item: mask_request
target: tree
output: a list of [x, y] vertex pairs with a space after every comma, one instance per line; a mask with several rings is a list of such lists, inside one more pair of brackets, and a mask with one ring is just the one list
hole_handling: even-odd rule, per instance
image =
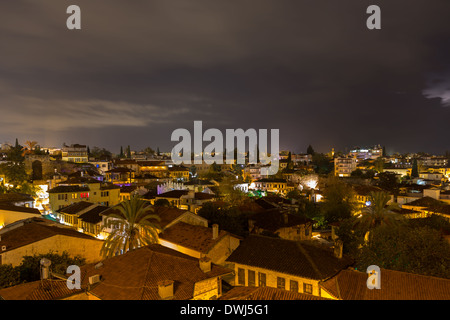
[[129, 200], [120, 203], [116, 208], [116, 212], [109, 215], [106, 219], [106, 228], [113, 229], [105, 241], [100, 252], [103, 257], [111, 257], [137, 248], [141, 246], [149, 245], [158, 241], [158, 234], [157, 229], [161, 229], [155, 221], [160, 221], [160, 217], [154, 213], [153, 208], [149, 205], [147, 201], [143, 200], [138, 196], [134, 196]]
[[143, 153], [147, 155], [151, 156], [155, 154], [155, 152], [151, 147], [147, 147], [143, 150], [142, 151]]
[[123, 150], [123, 148], [121, 145], [120, 150], [119, 158], [121, 158], [121, 159], [125, 157]]
[[20, 283], [20, 274], [18, 270], [10, 264], [8, 265], [0, 265], [0, 288], [4, 288], [16, 285]]
[[310, 144], [307, 149], [307, 154], [312, 155], [316, 154], [315, 153], [315, 152], [312, 146]]
[[154, 202], [154, 206], [170, 207], [171, 206], [169, 201], [166, 199], [159, 199]]
[[329, 158], [325, 155], [321, 153], [314, 153], [312, 156], [312, 163], [315, 169], [315, 172], [321, 174], [328, 174], [332, 172], [334, 168], [334, 165]]
[[248, 232], [248, 222], [249, 214], [242, 212], [235, 206], [220, 206], [213, 202], [206, 202], [198, 212], [198, 215], [208, 220], [210, 224], [218, 224], [219, 228], [240, 236], [246, 236]]
[[383, 268], [425, 275], [446, 278], [450, 279], [450, 244], [444, 240], [440, 232], [427, 227], [411, 228], [404, 225], [381, 226], [376, 228], [372, 232], [371, 241], [366, 245], [362, 246], [356, 257], [356, 265], [358, 269], [365, 270], [370, 265], [376, 265]]
[[160, 150], [158, 146], [157, 149], [157, 156], [160, 156]]
[[354, 191], [350, 186], [341, 181], [336, 177], [330, 176], [327, 181], [326, 187], [323, 192], [323, 198], [324, 200], [321, 205], [321, 210], [323, 214], [326, 221], [331, 222], [339, 221], [351, 217], [352, 213], [355, 208], [355, 204], [353, 201], [353, 195]]
[[362, 216], [357, 223], [358, 223], [370, 230], [378, 226], [386, 225], [390, 225], [397, 224], [403, 217], [391, 210], [395, 208], [399, 208], [397, 204], [393, 204], [389, 206], [386, 204], [392, 199], [388, 193], [381, 191], [377, 192], [371, 192], [369, 196], [370, 202], [371, 204], [367, 207], [363, 208], [361, 212]]
[[382, 157], [378, 157], [374, 162], [374, 168], [377, 172], [382, 173], [384, 168], [384, 161]]
[[26, 147], [23, 147], [22, 150], [22, 156], [25, 156], [27, 154], [32, 154], [35, 147], [36, 147], [37, 143], [36, 141], [26, 141], [25, 143]]
[[400, 186], [397, 180], [397, 174], [396, 174], [392, 172], [382, 172], [384, 173], [380, 173], [377, 175], [378, 179], [377, 183], [378, 187], [382, 188], [390, 193], [394, 194], [394, 196], [398, 196]]
[[76, 265], [80, 266], [85, 263], [85, 259], [80, 256], [71, 257], [68, 252], [64, 252], [61, 254], [50, 252], [46, 254], [36, 254], [32, 256], [24, 256], [22, 261], [20, 265], [15, 268], [20, 273], [20, 282], [29, 282], [36, 281], [40, 279], [40, 259], [45, 258], [51, 261], [51, 271], [58, 274], [62, 275], [66, 274], [67, 267], [70, 265]]
[[103, 159], [110, 160], [112, 157], [112, 153], [108, 150], [104, 148], [99, 148], [101, 147], [94, 146], [92, 150], [90, 152], [91, 157], [98, 159]]
[[414, 158], [412, 166], [411, 177], [411, 178], [415, 178], [419, 177], [418, 166], [417, 160], [418, 159]]
[[129, 159], [131, 159], [131, 150], [129, 145], [128, 144], [126, 151], [126, 157]]

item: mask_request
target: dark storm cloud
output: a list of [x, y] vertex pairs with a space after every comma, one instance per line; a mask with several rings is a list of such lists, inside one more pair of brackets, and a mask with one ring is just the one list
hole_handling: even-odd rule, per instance
[[0, 65], [0, 140], [33, 139], [45, 144], [80, 143], [104, 146], [117, 151], [120, 144], [130, 144], [137, 149], [147, 146], [170, 148], [170, 132], [179, 127], [192, 128], [194, 120], [203, 120], [204, 127], [231, 128], [280, 128], [281, 147], [303, 152], [310, 143], [319, 151], [362, 145], [381, 143], [396, 151], [419, 151], [442, 152], [450, 148], [448, 139], [441, 138], [446, 130], [449, 108], [445, 108], [449, 94], [448, 85], [450, 77], [448, 66], [450, 26], [448, 22], [449, 2], [445, 0], [419, 1], [375, 1], [382, 8], [382, 30], [370, 31], [365, 28], [367, 1], [279, 1], [184, 1], [118, 0], [76, 1], [82, 11], [82, 31], [68, 31], [65, 26], [67, 2], [61, 1], [17, 1], [0, 3], [0, 38], [2, 45]]

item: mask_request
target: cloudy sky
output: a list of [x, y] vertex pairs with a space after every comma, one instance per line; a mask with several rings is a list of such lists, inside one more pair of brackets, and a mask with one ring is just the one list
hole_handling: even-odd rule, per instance
[[[176, 143], [170, 140], [172, 131], [178, 128], [193, 130], [193, 120], [202, 120], [204, 128], [235, 129], [280, 129], [280, 148], [304, 153], [310, 143], [316, 151], [327, 152], [332, 148], [344, 151], [354, 146], [386, 145], [388, 152], [409, 152], [422, 151], [441, 154], [450, 149], [450, 0], [398, 0], [394, 1], [334, 0], [91, 0], [62, 1], [56, 0], [0, 1], [0, 142], [35, 140], [42, 146], [60, 147], [64, 142], [103, 147], [117, 153], [122, 145], [138, 151], [148, 146], [168, 152]], [[67, 7], [72, 4], [80, 5], [82, 30], [67, 30]], [[381, 30], [367, 30], [367, 6], [377, 4], [381, 9]]]

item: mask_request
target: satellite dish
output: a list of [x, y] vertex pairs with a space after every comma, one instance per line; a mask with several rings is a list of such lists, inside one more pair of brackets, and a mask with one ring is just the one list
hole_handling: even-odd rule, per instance
[[40, 261], [41, 266], [45, 267], [49, 267], [51, 265], [51, 261], [48, 259], [44, 258], [43, 257]]

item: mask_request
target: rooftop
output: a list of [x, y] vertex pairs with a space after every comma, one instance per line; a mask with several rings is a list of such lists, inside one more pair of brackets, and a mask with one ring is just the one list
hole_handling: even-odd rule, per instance
[[240, 287], [235, 287], [222, 295], [219, 300], [328, 300], [328, 299], [317, 296], [310, 294], [301, 293], [292, 291], [269, 287], [254, 287], [238, 286]]
[[362, 272], [350, 269], [346, 269], [339, 272], [336, 276], [321, 283], [321, 288], [336, 298], [346, 300], [450, 300], [450, 279], [446, 279], [409, 273], [385, 269], [380, 269], [380, 274], [381, 288], [374, 290], [368, 289], [366, 283], [368, 277], [367, 273]]
[[227, 261], [245, 265], [257, 267], [300, 277], [318, 280], [322, 280], [332, 276], [353, 263], [353, 261], [345, 256], [341, 259], [335, 257], [332, 251], [312, 244], [305, 241], [294, 241], [254, 235], [251, 235], [242, 241], [239, 247], [228, 257]]
[[182, 222], [179, 222], [164, 230], [164, 232], [159, 235], [160, 238], [187, 248], [189, 248], [202, 253], [208, 253], [214, 246], [218, 242], [226, 235], [229, 233], [220, 229], [217, 239], [213, 239], [213, 232], [211, 228], [206, 227], [197, 225], [193, 225]]
[[66, 236], [99, 241], [95, 238], [63, 226], [55, 226], [54, 224], [50, 224], [43, 219], [36, 219], [32, 220], [28, 220], [24, 225], [10, 230], [2, 234], [0, 245], [6, 246], [6, 252], [23, 246], [48, 238], [58, 235], [62, 235]]

